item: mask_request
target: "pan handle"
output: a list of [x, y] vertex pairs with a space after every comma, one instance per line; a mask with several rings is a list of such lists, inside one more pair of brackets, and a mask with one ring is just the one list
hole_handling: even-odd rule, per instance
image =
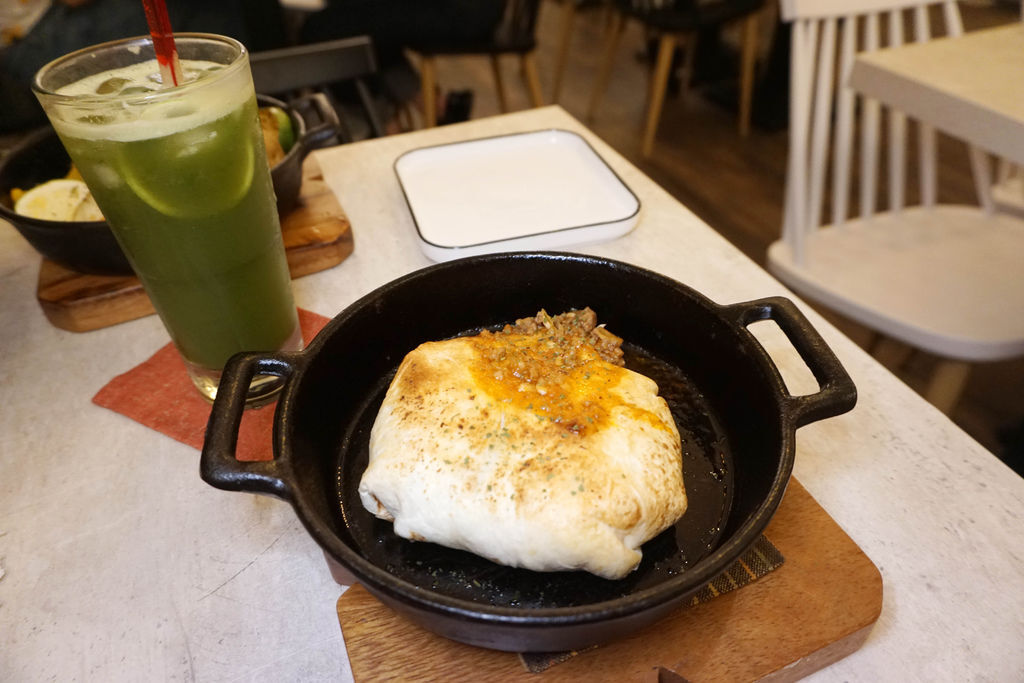
[[268, 461], [238, 461], [236, 455], [239, 427], [246, 404], [246, 398], [252, 378], [257, 374], [274, 375], [287, 379], [294, 372], [295, 366], [288, 354], [241, 353], [232, 357], [225, 366], [208, 422], [200, 462], [200, 474], [202, 479], [214, 487], [227, 490], [270, 494], [285, 499], [291, 498], [291, 488], [280, 458]]
[[305, 110], [313, 110], [322, 123], [309, 129], [295, 143], [299, 148], [300, 163], [311, 152], [325, 145], [346, 132], [344, 127], [337, 113], [323, 93], [315, 92], [297, 97], [290, 102], [291, 106], [303, 116]]
[[762, 320], [772, 320], [781, 328], [819, 384], [819, 391], [812, 394], [797, 396], [786, 394], [784, 403], [785, 409], [797, 427], [847, 412], [853, 408], [857, 399], [857, 390], [851, 378], [824, 340], [791, 300], [783, 297], [770, 297], [723, 307], [743, 327]]

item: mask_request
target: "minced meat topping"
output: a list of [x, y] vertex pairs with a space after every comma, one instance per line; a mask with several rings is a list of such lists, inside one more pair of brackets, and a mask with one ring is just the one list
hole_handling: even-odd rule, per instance
[[498, 335], [537, 335], [530, 348], [541, 350], [538, 355], [547, 357], [530, 359], [547, 361], [543, 365], [553, 364], [557, 368], [571, 369], [591, 360], [590, 351], [581, 354], [581, 348], [586, 345], [604, 361], [623, 367], [622, 339], [597, 324], [597, 314], [588, 307], [552, 316], [542, 309], [534, 317], [519, 319], [514, 324], [506, 325]]
[[621, 339], [597, 324], [597, 316], [590, 308], [584, 308], [552, 316], [542, 309], [535, 317], [521, 319], [497, 332], [485, 331], [474, 337], [465, 338], [473, 346], [476, 358], [470, 367], [476, 383], [491, 401], [509, 403], [566, 432], [579, 435], [604, 423], [611, 405], [620, 403], [608, 393], [619, 383], [625, 371]]

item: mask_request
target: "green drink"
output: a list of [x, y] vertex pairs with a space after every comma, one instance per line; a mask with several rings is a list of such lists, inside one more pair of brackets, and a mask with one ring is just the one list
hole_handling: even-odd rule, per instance
[[[212, 399], [224, 362], [238, 351], [298, 350], [302, 344], [270, 176], [265, 157], [252, 81], [244, 48], [232, 39], [194, 34], [176, 37], [186, 83], [172, 88], [159, 88], [159, 70], [147, 38], [108, 43], [65, 56], [42, 69], [36, 79], [37, 95], [136, 272], [201, 392]], [[264, 385], [252, 388], [254, 400], [273, 390], [276, 378], [264, 378]]]

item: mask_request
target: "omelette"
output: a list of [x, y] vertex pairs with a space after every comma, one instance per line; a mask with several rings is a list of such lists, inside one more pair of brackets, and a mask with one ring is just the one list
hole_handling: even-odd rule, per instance
[[583, 308], [552, 317], [544, 311], [499, 331], [424, 343], [403, 358], [370, 431], [369, 462], [358, 487], [362, 503], [373, 515], [392, 522], [397, 536], [469, 551], [499, 564], [539, 571], [583, 570], [611, 580], [625, 577], [641, 562], [641, 545], [676, 522], [686, 510], [680, 438], [669, 408], [652, 379], [623, 367], [621, 340], [597, 324], [594, 312]]

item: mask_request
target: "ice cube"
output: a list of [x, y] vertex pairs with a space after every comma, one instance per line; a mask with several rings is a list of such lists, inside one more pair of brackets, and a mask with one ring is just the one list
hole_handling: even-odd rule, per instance
[[199, 127], [179, 134], [176, 144], [179, 148], [175, 151], [174, 156], [179, 159], [184, 159], [199, 153], [202, 149], [216, 138], [217, 134], [217, 130], [209, 130], [203, 127]]
[[162, 113], [164, 118], [177, 118], [191, 115], [197, 113], [198, 109], [193, 103], [185, 102], [180, 102], [174, 103], [170, 106], [164, 107]]
[[95, 164], [92, 170], [93, 178], [103, 186], [109, 188], [116, 188], [122, 184], [122, 180], [117, 171], [111, 166], [104, 164]]
[[129, 83], [129, 79], [114, 76], [105, 80], [96, 88], [96, 94], [118, 94], [124, 86]]
[[88, 124], [95, 125], [99, 125], [108, 124], [114, 122], [115, 118], [113, 115], [105, 114], [91, 114], [78, 117], [77, 121]]
[[194, 82], [200, 78], [204, 75], [201, 71], [194, 69], [184, 69], [182, 76], [183, 82], [188, 83]]
[[146, 86], [137, 85], [124, 88], [120, 92], [121, 95], [131, 95], [155, 92], [155, 89], [150, 87]]
[[170, 102], [156, 103], [151, 106], [144, 107], [141, 116], [143, 119], [155, 121], [185, 117], [192, 115], [200, 111], [195, 103], [188, 102], [168, 101]]

